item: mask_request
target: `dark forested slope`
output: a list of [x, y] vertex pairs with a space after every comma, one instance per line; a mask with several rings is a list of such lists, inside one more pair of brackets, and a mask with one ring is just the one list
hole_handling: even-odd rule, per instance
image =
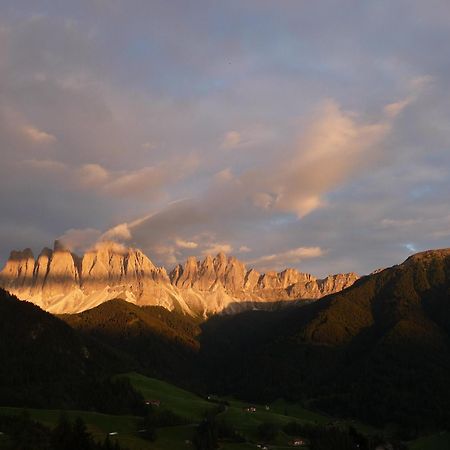
[[375, 423], [384, 424], [392, 422], [423, 428], [448, 425], [450, 418], [450, 269], [450, 250], [427, 252], [413, 256], [402, 264], [363, 278], [344, 291], [303, 307], [272, 313], [261, 312], [225, 318], [216, 318], [203, 326], [202, 351], [212, 388], [252, 398], [269, 399], [281, 396], [307, 402], [329, 412], [356, 416]]
[[130, 412], [139, 410], [142, 400], [125, 381], [111, 381], [110, 375], [127, 366], [128, 361], [102, 345], [80, 335], [67, 324], [31, 303], [21, 301], [0, 288], [0, 404], [12, 406], [34, 406], [52, 408], [81, 408], [112, 412]]
[[198, 321], [179, 313], [169, 311], [163, 307], [149, 306], [140, 307], [122, 300], [112, 300], [102, 304], [97, 307], [78, 314], [59, 316], [83, 335], [92, 338], [130, 358], [134, 361], [136, 370], [175, 382], [182, 382], [187, 378], [191, 378], [194, 363], [199, 344], [197, 340], [200, 329]]

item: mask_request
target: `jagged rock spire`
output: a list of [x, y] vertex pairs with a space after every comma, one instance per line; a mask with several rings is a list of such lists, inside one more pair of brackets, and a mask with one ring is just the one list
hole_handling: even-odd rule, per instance
[[141, 305], [150, 304], [163, 306], [169, 309], [177, 309], [193, 315], [206, 315], [223, 311], [238, 311], [240, 304], [272, 302], [280, 300], [313, 299], [338, 291], [349, 286], [359, 277], [355, 274], [342, 274], [330, 276], [322, 280], [293, 269], [262, 274], [253, 269], [248, 270], [244, 263], [221, 252], [214, 257], [207, 255], [201, 262], [194, 257], [188, 258], [185, 264], [176, 266], [169, 276], [164, 268], [158, 267], [139, 249], [125, 247], [113, 242], [100, 242], [80, 258], [74, 254], [61, 242], [56, 240], [52, 249], [43, 248], [36, 261], [31, 250], [13, 251], [0, 276], [0, 286], [5, 287], [20, 298], [33, 301], [50, 312], [65, 313], [76, 312], [90, 308], [112, 298], [122, 298]]

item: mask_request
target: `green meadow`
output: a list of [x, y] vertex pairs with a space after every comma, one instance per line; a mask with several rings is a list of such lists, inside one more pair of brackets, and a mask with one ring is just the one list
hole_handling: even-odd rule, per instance
[[[129, 378], [133, 386], [148, 400], [159, 400], [161, 409], [170, 410], [186, 419], [187, 425], [157, 428], [157, 440], [150, 443], [139, 436], [140, 417], [111, 415], [85, 411], [64, 411], [71, 420], [80, 417], [84, 420], [93, 436], [100, 441], [109, 433], [117, 433], [113, 439], [117, 439], [121, 445], [131, 450], [173, 450], [193, 448], [191, 442], [195, 427], [207, 411], [216, 408], [216, 404], [169, 383], [154, 379], [135, 373], [119, 375]], [[280, 427], [290, 422], [325, 424], [331, 421], [331, 418], [308, 410], [298, 405], [279, 400], [269, 405], [252, 404], [256, 409], [255, 413], [244, 410], [249, 404], [230, 398], [224, 398], [229, 404], [224, 411], [218, 415], [218, 419], [226, 422], [247, 439], [247, 443], [232, 443], [222, 442], [220, 448], [226, 450], [239, 450], [254, 449], [259, 441], [257, 432], [258, 426], [264, 423], [272, 423]], [[448, 450], [450, 446], [450, 433], [443, 433], [417, 439], [409, 445], [410, 450]], [[58, 422], [61, 410], [26, 409], [32, 418], [51, 428]], [[269, 448], [276, 449], [289, 448], [290, 437], [280, 430], [275, 442]], [[23, 408], [0, 407], [0, 413], [9, 415], [20, 414]], [[370, 433], [376, 430], [358, 423], [339, 421], [343, 424], [350, 423], [361, 431]], [[0, 434], [0, 448], [4, 448], [8, 440], [7, 436]]]

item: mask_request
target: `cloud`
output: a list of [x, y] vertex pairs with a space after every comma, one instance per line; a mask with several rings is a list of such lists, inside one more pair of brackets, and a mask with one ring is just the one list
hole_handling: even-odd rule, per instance
[[67, 171], [67, 165], [61, 162], [53, 160], [49, 160], [41, 159], [42, 160], [34, 159], [29, 159], [21, 162], [24, 167], [31, 169], [35, 171], [40, 171], [58, 173], [62, 173]]
[[177, 238], [176, 240], [175, 238], [175, 242], [177, 246], [177, 247], [185, 249], [193, 249], [198, 247], [198, 245], [197, 243], [192, 241], [188, 241], [181, 239]]
[[407, 99], [397, 101], [389, 104], [385, 106], [384, 110], [386, 115], [389, 117], [393, 118], [397, 116], [410, 104], [412, 100], [411, 98], [407, 98]]
[[152, 249], [153, 254], [157, 256], [159, 260], [163, 262], [166, 265], [170, 267], [176, 265], [179, 261], [179, 254], [173, 246], [169, 245], [165, 245], [157, 244]]
[[[200, 252], [204, 254], [221, 252], [230, 253], [233, 248], [248, 248], [253, 242], [252, 229], [259, 227], [259, 233], [263, 232], [260, 224], [266, 221], [270, 230], [272, 217], [275, 225], [278, 216], [282, 223], [291, 215], [294, 222], [302, 220], [313, 212], [327, 206], [326, 195], [362, 176], [385, 161], [384, 156], [379, 147], [392, 129], [393, 123], [382, 115], [379, 121], [371, 122], [363, 121], [354, 113], [344, 111], [333, 101], [329, 100], [322, 103], [315, 111], [312, 117], [304, 122], [303, 129], [296, 143], [284, 151], [284, 157], [280, 158], [278, 154], [257, 162], [254, 166], [234, 176], [229, 167], [213, 175], [208, 186], [199, 196], [171, 204], [146, 218], [140, 219], [128, 228], [132, 238], [150, 250], [164, 243], [171, 235], [194, 236], [214, 230], [213, 236], [207, 240]], [[307, 249], [294, 247], [294, 251], [282, 255], [270, 254], [257, 264], [272, 262], [280, 267], [282, 262], [294, 264], [308, 257]], [[185, 252], [171, 252], [171, 258], [179, 261], [187, 256]], [[205, 241], [205, 239], [195, 239], [195, 242]], [[310, 251], [318, 251], [316, 246]], [[263, 252], [262, 247], [257, 253]], [[176, 246], [181, 251], [182, 246]]]
[[299, 217], [303, 217], [320, 206], [324, 195], [372, 166], [380, 156], [375, 150], [390, 130], [391, 124], [383, 121], [371, 123], [357, 122], [354, 114], [343, 111], [334, 100], [326, 100], [320, 107], [304, 133], [299, 139], [296, 147], [289, 158], [272, 162], [271, 166], [250, 174], [247, 183], [259, 187], [260, 192], [256, 193], [255, 204], [266, 208], [295, 213]]
[[248, 261], [248, 264], [259, 268], [270, 269], [274, 269], [285, 268], [291, 264], [296, 264], [306, 259], [317, 258], [324, 255], [324, 251], [319, 247], [300, 247], [292, 249], [283, 252], [266, 255], [264, 255], [254, 260]]
[[222, 139], [221, 146], [222, 149], [230, 150], [235, 149], [259, 149], [264, 145], [273, 141], [273, 140], [276, 135], [270, 126], [257, 123], [249, 123], [239, 131], [233, 130], [226, 132]]
[[126, 171], [122, 170], [115, 171], [107, 169], [99, 164], [93, 163], [85, 164], [79, 167], [68, 165], [59, 161], [47, 159], [29, 159], [21, 162], [22, 165], [44, 173], [57, 172], [64, 174], [66, 183], [70, 183], [74, 188], [91, 192], [98, 196], [108, 196], [112, 198], [144, 197], [148, 200], [157, 198], [163, 195], [165, 186], [171, 182], [183, 178], [192, 168], [189, 162], [185, 165], [181, 163], [176, 164], [171, 171], [169, 163], [158, 167], [145, 167], [135, 170]]
[[[17, 2], [7, 0], [0, 5], [0, 146], [2, 154], [0, 173], [1, 210], [0, 249], [3, 259], [13, 246], [43, 247], [70, 229], [106, 230], [105, 237], [143, 248], [156, 261], [173, 264], [220, 242], [237, 250], [249, 246], [253, 259], [304, 246], [327, 249], [326, 257], [299, 259], [300, 268], [318, 274], [355, 270], [362, 273], [399, 261], [408, 251], [402, 244], [412, 242], [418, 249], [448, 245], [448, 220], [441, 213], [449, 210], [450, 124], [449, 64], [435, 49], [450, 38], [447, 1], [436, 0], [431, 7], [417, 0], [405, 5], [384, 0], [375, 7], [369, 2], [344, 14], [338, 2], [324, 6], [319, 2], [287, 2], [282, 9], [274, 2], [249, 1], [244, 8], [241, 1], [215, 2], [213, 7], [189, 8], [186, 2], [140, 2], [134, 9], [118, 2], [106, 7], [104, 2], [78, 2], [71, 8], [59, 8], [57, 15], [50, 5], [41, 5], [37, 16], [34, 2], [24, 0], [17, 15]], [[177, 247], [175, 239], [198, 243], [198, 248]], [[175, 22], [180, 28], [178, 35], [167, 33]], [[235, 22], [233, 30], [223, 25]]]
[[157, 144], [155, 142], [149, 141], [147, 141], [142, 144], [142, 148], [144, 148], [146, 150], [153, 150], [157, 148]]
[[166, 172], [160, 168], [152, 167], [144, 167], [144, 168], [117, 175], [111, 178], [110, 181], [103, 186], [103, 190], [110, 195], [121, 196], [137, 196], [144, 195], [148, 196], [153, 194], [158, 195], [160, 191], [159, 190], [165, 179]]
[[116, 253], [126, 254], [128, 252], [128, 248], [122, 244], [114, 241], [101, 240], [101, 241], [96, 242], [89, 250], [93, 249], [100, 250], [107, 248], [106, 249], [111, 250]]
[[79, 179], [81, 184], [90, 187], [99, 186], [107, 182], [110, 177], [109, 172], [105, 168], [98, 164], [84, 164], [79, 170]]
[[427, 87], [431, 85], [433, 81], [433, 77], [427, 75], [418, 77], [414, 77], [409, 83], [410, 88], [412, 92], [405, 98], [399, 100], [395, 102], [390, 103], [384, 107], [384, 111], [387, 117], [392, 119], [398, 116], [403, 110], [409, 106], [418, 99], [420, 95]]
[[222, 146], [223, 148], [228, 149], [232, 149], [238, 147], [242, 142], [242, 138], [240, 133], [236, 131], [233, 130], [226, 133], [223, 139]]
[[34, 126], [29, 125], [27, 126], [23, 126], [22, 129], [23, 134], [32, 142], [38, 144], [50, 144], [56, 142], [56, 137], [51, 134], [41, 130]]
[[230, 168], [226, 168], [216, 173], [214, 176], [215, 181], [216, 181], [220, 183], [225, 183], [230, 181], [233, 180], [234, 177], [232, 172]]
[[230, 244], [226, 243], [212, 243], [206, 248], [202, 251], [202, 254], [206, 256], [207, 255], [215, 255], [221, 253], [229, 254], [233, 251], [233, 247]]
[[132, 234], [130, 230], [130, 226], [124, 223], [117, 225], [103, 233], [100, 240], [111, 241], [127, 241], [132, 239]]
[[86, 228], [84, 229], [71, 229], [67, 230], [64, 234], [57, 238], [59, 240], [68, 248], [72, 251], [79, 251], [83, 252], [92, 247], [99, 240], [101, 233], [99, 230], [91, 228]]
[[108, 170], [99, 164], [84, 164], [78, 171], [80, 185], [86, 188], [96, 188], [103, 194], [118, 197], [134, 197], [145, 196], [148, 198], [154, 198], [160, 195], [163, 187], [168, 178], [166, 168], [162, 167], [144, 167], [136, 170], [124, 171], [114, 171]]
[[415, 244], [413, 243], [406, 243], [408, 244], [404, 244], [404, 246], [408, 251], [412, 253], [416, 253], [418, 250]]

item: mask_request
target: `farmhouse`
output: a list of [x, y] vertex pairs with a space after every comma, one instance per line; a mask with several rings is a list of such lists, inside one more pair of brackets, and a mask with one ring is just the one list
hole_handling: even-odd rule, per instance
[[295, 438], [289, 442], [289, 445], [297, 447], [304, 446], [306, 445], [306, 441], [304, 439], [300, 438]]
[[256, 407], [254, 406], [246, 406], [248, 407], [244, 407], [243, 409], [245, 412], [249, 412], [252, 413], [256, 412]]
[[145, 403], [147, 405], [156, 406], [154, 407], [159, 407], [161, 402], [159, 401], [161, 400], [155, 399], [148, 399], [150, 400], [146, 400]]

